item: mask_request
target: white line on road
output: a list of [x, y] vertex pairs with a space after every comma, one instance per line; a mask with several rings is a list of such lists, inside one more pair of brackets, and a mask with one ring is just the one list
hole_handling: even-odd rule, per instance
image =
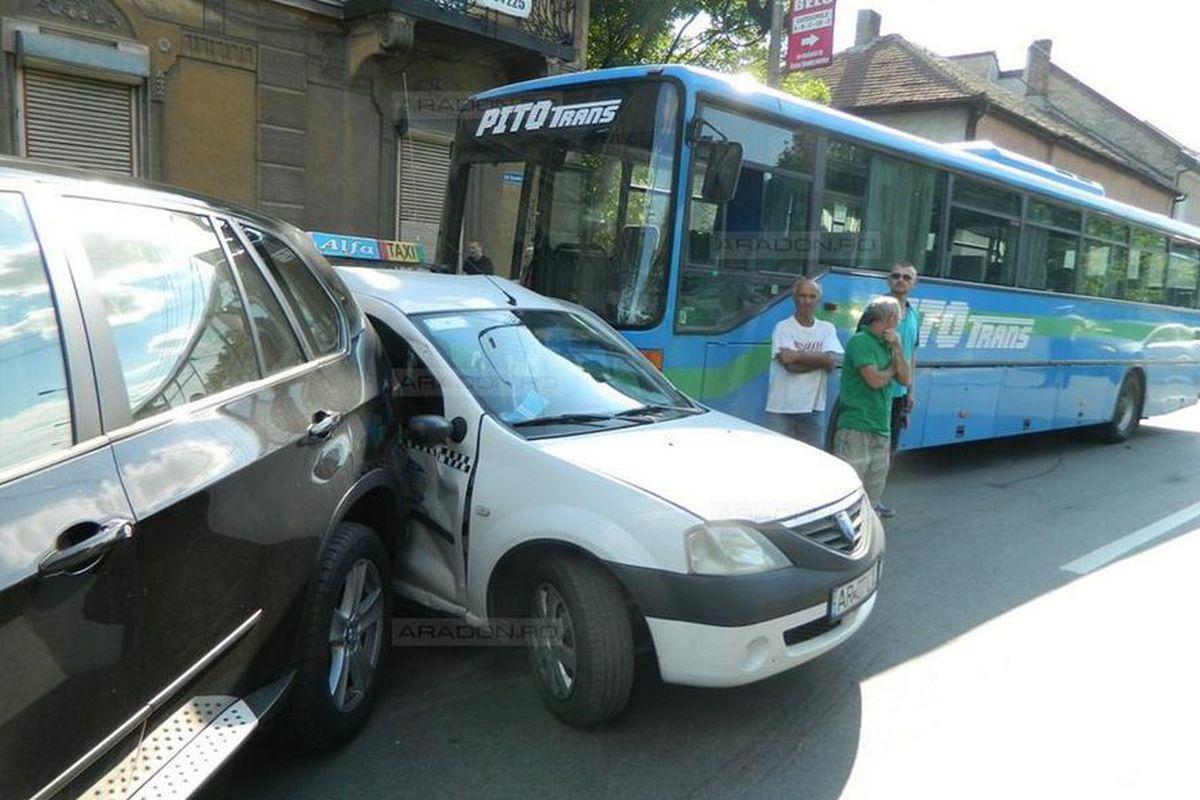
[[1165, 535], [1182, 525], [1200, 516], [1200, 503], [1196, 503], [1112, 542], [1064, 565], [1061, 569], [1081, 575], [1086, 574], [1117, 559], [1136, 548]]

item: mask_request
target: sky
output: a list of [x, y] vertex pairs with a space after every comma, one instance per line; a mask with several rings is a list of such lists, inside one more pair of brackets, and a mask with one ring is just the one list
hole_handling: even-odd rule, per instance
[[995, 50], [1003, 70], [1023, 68], [1029, 44], [1038, 39], [1053, 39], [1052, 60], [1058, 66], [1134, 114], [1156, 126], [1191, 149], [1200, 151], [1200, 94], [1195, 85], [1200, 59], [1200, 5], [1191, 0], [1139, 0], [1135, 4], [1076, 0], [838, 0], [834, 48], [839, 51], [853, 45], [858, 10], [871, 7], [882, 15], [881, 34], [896, 33], [943, 56]]

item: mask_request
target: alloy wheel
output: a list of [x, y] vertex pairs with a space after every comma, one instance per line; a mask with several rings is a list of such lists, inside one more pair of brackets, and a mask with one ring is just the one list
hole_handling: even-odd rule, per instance
[[335, 708], [341, 712], [349, 712], [359, 705], [365, 697], [377, 666], [383, 639], [383, 587], [377, 567], [369, 559], [359, 559], [349, 569], [343, 582], [340, 599], [332, 614], [329, 637], [330, 659], [328, 686]]
[[564, 700], [570, 696], [575, 686], [577, 660], [572, 617], [566, 603], [557, 589], [549, 583], [542, 583], [534, 590], [533, 609], [538, 625], [538, 630], [533, 644], [536, 667], [541, 680], [555, 699]]

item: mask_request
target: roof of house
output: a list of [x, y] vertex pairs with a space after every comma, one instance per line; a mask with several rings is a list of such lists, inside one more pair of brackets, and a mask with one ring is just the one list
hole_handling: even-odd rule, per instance
[[911, 42], [897, 34], [889, 34], [866, 44], [856, 46], [836, 54], [831, 65], [807, 72], [830, 86], [834, 107], [853, 111], [925, 105], [986, 103], [991, 109], [1013, 117], [1049, 136], [1069, 142], [1072, 146], [1114, 163], [1157, 185], [1169, 188], [1158, 173], [1118, 152], [1087, 132], [1041, 110], [1023, 97], [948, 59]]

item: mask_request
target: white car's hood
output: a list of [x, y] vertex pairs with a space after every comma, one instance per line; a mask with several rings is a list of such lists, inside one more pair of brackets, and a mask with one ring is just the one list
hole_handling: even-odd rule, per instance
[[535, 445], [554, 455], [578, 465], [605, 474], [652, 493], [707, 520], [737, 519], [762, 522], [793, 516], [836, 501], [854, 492], [862, 484], [850, 466], [830, 455], [754, 425], [715, 411], [676, 420], [606, 432], [535, 441]]

